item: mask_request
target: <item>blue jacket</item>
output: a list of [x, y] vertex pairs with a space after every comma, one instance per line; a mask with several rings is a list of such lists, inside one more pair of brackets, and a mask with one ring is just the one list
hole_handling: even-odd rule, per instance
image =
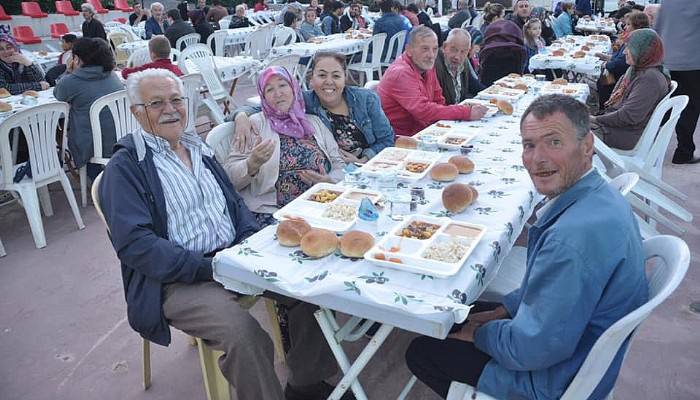
[[167, 21], [163, 21], [163, 30], [161, 31], [160, 27], [153, 17], [151, 17], [146, 20], [144, 28], [145, 29], [146, 39], [150, 39], [154, 35], [164, 35], [164, 31], [169, 27]]
[[[168, 240], [166, 204], [162, 187], [153, 159], [151, 150], [145, 144], [142, 137], [129, 134], [121, 139], [114, 147], [114, 154], [105, 169], [99, 191], [102, 209], [109, 228], [111, 241], [121, 263], [128, 318], [131, 327], [148, 340], [163, 345], [168, 345], [171, 339], [169, 327], [162, 310], [162, 289], [165, 284], [177, 282], [189, 283], [212, 280], [211, 258], [199, 253], [186, 250]], [[253, 216], [234, 189], [223, 169], [214, 158], [203, 156], [204, 164], [212, 173], [222, 189], [236, 234], [234, 245], [259, 229]]]
[[629, 66], [626, 61], [626, 57], [624, 51], [626, 45], [622, 44], [618, 50], [614, 52], [609, 61], [605, 64], [605, 68], [618, 80], [625, 74]]
[[[373, 34], [383, 33], [387, 34], [384, 47], [382, 53], [382, 59], [383, 61], [388, 50], [388, 45], [391, 38], [397, 33], [403, 30], [408, 32], [412, 29], [410, 22], [406, 24], [407, 19], [406, 18], [395, 13], [391, 12], [392, 13], [384, 13], [380, 18], [376, 20], [373, 29]], [[395, 54], [399, 55], [403, 52], [404, 48], [400, 48]], [[407, 42], [407, 39], [404, 44]]]
[[[346, 86], [343, 94], [348, 106], [350, 117], [363, 134], [369, 147], [364, 150], [362, 155], [371, 158], [384, 148], [394, 146], [394, 132], [387, 118], [382, 109], [378, 95], [372, 90], [350, 86]], [[304, 91], [304, 100], [307, 113], [318, 116], [321, 120], [332, 132], [331, 121], [325, 110], [321, 105], [318, 97], [313, 90]]]
[[[594, 170], [559, 196], [529, 230], [526, 273], [521, 288], [506, 296], [503, 303], [513, 319], [491, 321], [475, 331], [475, 346], [492, 357], [478, 381], [478, 390], [500, 399], [553, 399], [560, 398], [597, 339], [611, 325], [647, 301], [648, 289], [644, 268], [644, 258], [639, 230], [630, 207], [622, 196], [608, 185]], [[603, 399], [613, 387], [620, 368], [626, 347], [626, 342], [619, 351], [590, 399]]]
[[556, 19], [552, 27], [555, 33], [556, 39], [561, 38], [565, 36], [573, 34], [572, 21], [571, 17], [567, 12], [562, 12]]
[[340, 25], [340, 20], [336, 15], [329, 14], [322, 19], [321, 28], [324, 34], [327, 35], [342, 33]]

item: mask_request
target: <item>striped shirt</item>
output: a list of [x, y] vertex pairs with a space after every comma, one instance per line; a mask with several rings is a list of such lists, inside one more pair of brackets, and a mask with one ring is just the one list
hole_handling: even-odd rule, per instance
[[203, 155], [211, 156], [211, 151], [196, 135], [184, 134], [179, 141], [189, 151], [192, 165], [192, 172], [170, 147], [169, 143], [163, 138], [141, 131], [144, 140], [153, 153], [153, 160], [162, 185], [166, 204], [168, 232], [170, 240], [188, 250], [206, 253], [228, 246], [234, 241], [235, 232], [222, 190], [212, 173], [203, 163]]

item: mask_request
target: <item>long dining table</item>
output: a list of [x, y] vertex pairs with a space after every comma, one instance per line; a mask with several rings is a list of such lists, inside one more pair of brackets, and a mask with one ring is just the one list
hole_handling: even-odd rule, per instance
[[[425, 200], [420, 202], [413, 213], [417, 215], [442, 218], [486, 226], [486, 232], [461, 267], [451, 276], [443, 277], [384, 267], [364, 259], [350, 259], [337, 252], [320, 259], [308, 258], [300, 249], [280, 246], [276, 237], [276, 225], [268, 226], [240, 243], [217, 254], [213, 259], [214, 278], [229, 290], [253, 295], [271, 291], [318, 305], [316, 317], [344, 375], [329, 399], [339, 399], [346, 390], [352, 390], [358, 400], [367, 398], [357, 378], [392, 330], [398, 328], [437, 338], [445, 338], [453, 324], [463, 322], [468, 316], [471, 304], [478, 298], [498, 272], [499, 268], [541, 197], [536, 191], [521, 161], [521, 142], [519, 132], [519, 118], [529, 103], [539, 95], [544, 83], [530, 79], [531, 90], [514, 103], [514, 113], [510, 115], [497, 114], [478, 121], [439, 121], [425, 130], [448, 129], [453, 133], [474, 136], [469, 143], [474, 147], [468, 157], [476, 164], [473, 173], [458, 176], [456, 182], [470, 184], [479, 191], [478, 199], [463, 212], [456, 214], [446, 211], [440, 196], [447, 183], [434, 181], [427, 176], [416, 182], [399, 183], [398, 188], [419, 186], [425, 191]], [[382, 325], [353, 363], [339, 344], [345, 340], [358, 340], [374, 321]], [[403, 222], [390, 219], [386, 210], [380, 213], [380, 220], [372, 235], [379, 240]], [[353, 316], [341, 327], [333, 311]], [[443, 161], [458, 153], [450, 150], [440, 149], [438, 156]], [[588, 94], [583, 84], [577, 84], [585, 90], [576, 93], [580, 101]]]

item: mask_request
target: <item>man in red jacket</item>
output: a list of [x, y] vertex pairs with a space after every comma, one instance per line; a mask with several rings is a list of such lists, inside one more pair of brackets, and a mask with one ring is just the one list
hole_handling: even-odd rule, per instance
[[377, 90], [381, 100], [382, 107], [394, 130], [397, 135], [411, 136], [438, 120], [477, 120], [483, 117], [487, 111], [486, 107], [479, 105], [470, 106], [456, 105], [446, 105], [442, 90], [439, 84], [434, 67], [438, 49], [437, 35], [430, 28], [421, 25], [413, 28], [408, 37], [409, 42], [404, 53], [394, 61], [383, 76]]
[[172, 72], [179, 77], [183, 75], [179, 67], [171, 62], [170, 57], [171, 48], [169, 40], [165, 36], [157, 35], [150, 39], [148, 44], [150, 59], [151, 57], [152, 62], [131, 68], [124, 68], [121, 72], [123, 79], [127, 79], [130, 74], [152, 68], [166, 69]]

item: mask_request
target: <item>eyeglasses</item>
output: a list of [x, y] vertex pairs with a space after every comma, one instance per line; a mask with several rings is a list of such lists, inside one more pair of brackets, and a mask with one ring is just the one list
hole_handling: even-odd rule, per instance
[[137, 106], [143, 106], [148, 109], [149, 108], [158, 111], [162, 111], [169, 102], [174, 108], [178, 108], [183, 107], [188, 99], [185, 97], [176, 97], [169, 100], [154, 100], [146, 103], [138, 104], [134, 104]]

